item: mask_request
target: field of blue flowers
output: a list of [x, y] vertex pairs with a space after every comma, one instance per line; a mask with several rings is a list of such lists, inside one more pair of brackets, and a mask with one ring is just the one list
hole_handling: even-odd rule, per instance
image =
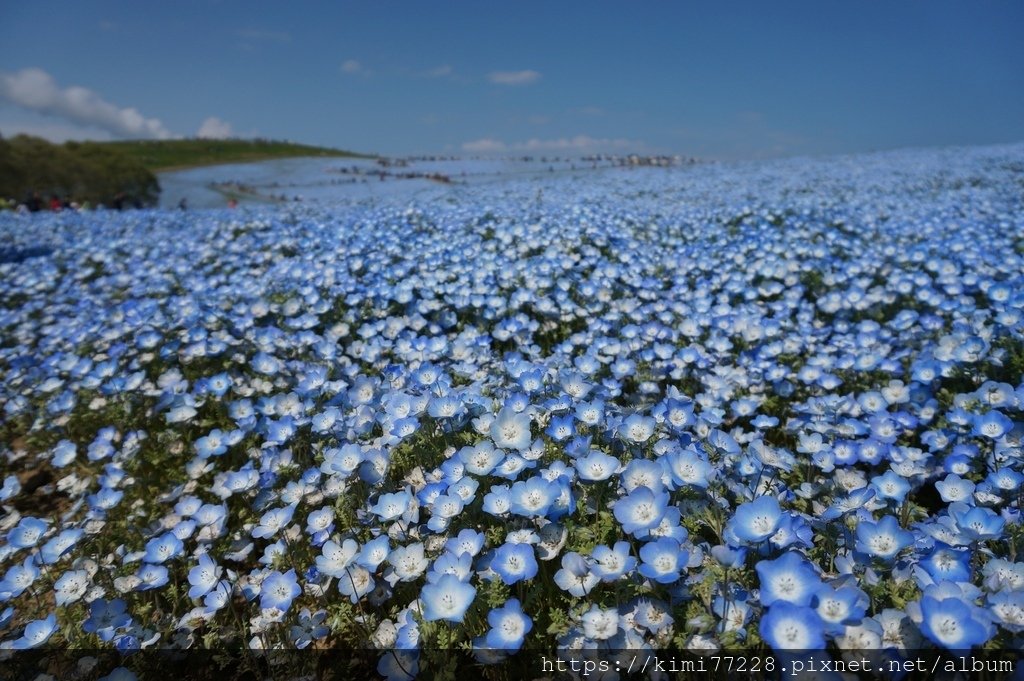
[[1024, 145], [671, 169], [643, 169], [492, 184], [436, 197], [235, 210], [102, 212], [40, 216], [0, 215], [0, 467], [0, 658], [33, 648], [111, 650], [124, 662], [111, 678], [130, 678], [135, 650], [376, 648], [377, 672], [393, 680], [414, 677], [440, 649], [467, 650], [487, 677], [521, 649], [817, 650], [839, 658], [846, 650], [1021, 649], [1024, 638], [1024, 532], [1020, 517], [1024, 458]]

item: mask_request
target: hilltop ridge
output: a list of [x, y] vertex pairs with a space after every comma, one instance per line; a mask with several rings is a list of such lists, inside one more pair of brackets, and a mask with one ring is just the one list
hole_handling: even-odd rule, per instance
[[252, 162], [281, 158], [304, 157], [372, 158], [375, 156], [351, 151], [279, 140], [258, 139], [221, 139], [190, 138], [167, 140], [134, 140], [105, 142], [101, 143], [134, 159], [153, 172], [229, 163]]

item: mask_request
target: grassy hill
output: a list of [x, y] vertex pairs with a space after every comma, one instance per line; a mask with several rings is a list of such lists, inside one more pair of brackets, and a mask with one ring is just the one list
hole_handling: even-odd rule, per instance
[[136, 140], [99, 143], [128, 156], [154, 172], [175, 169], [230, 163], [251, 162], [282, 158], [305, 157], [372, 158], [372, 156], [343, 150], [288, 142], [258, 139], [253, 140], [233, 139], [202, 139], [195, 138], [174, 140]]
[[48, 204], [51, 197], [56, 199], [110, 205], [155, 205], [160, 191], [158, 180], [153, 173], [137, 160], [117, 151], [110, 144], [94, 142], [67, 142], [63, 144], [53, 144], [43, 139], [24, 135], [19, 135], [9, 139], [0, 137], [0, 197], [23, 201], [33, 209], [38, 209], [41, 202]]

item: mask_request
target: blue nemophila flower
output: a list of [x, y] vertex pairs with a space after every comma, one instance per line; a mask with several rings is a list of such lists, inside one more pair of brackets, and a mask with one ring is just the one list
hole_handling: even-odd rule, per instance
[[664, 481], [667, 476], [663, 467], [659, 462], [646, 459], [633, 459], [623, 469], [620, 474], [620, 484], [624, 491], [630, 492], [639, 487], [646, 487], [652, 491], [658, 493], [662, 492], [665, 486]]
[[232, 589], [231, 585], [225, 580], [221, 580], [204, 598], [203, 603], [204, 605], [203, 612], [209, 615], [218, 611], [227, 605], [231, 599]]
[[813, 545], [813, 535], [812, 528], [802, 516], [786, 514], [775, 533], [769, 540], [772, 546], [778, 549], [782, 549], [792, 546], [800, 546], [810, 549]]
[[115, 637], [113, 641], [114, 647], [121, 655], [126, 657], [139, 651], [142, 647], [142, 641], [133, 633], [127, 633]]
[[9, 545], [16, 549], [30, 548], [35, 546], [40, 540], [46, 532], [49, 525], [47, 521], [37, 518], [25, 516], [21, 519], [16, 527], [12, 529], [8, 532], [6, 540]]
[[53, 589], [56, 605], [60, 606], [75, 602], [84, 596], [90, 585], [90, 581], [89, 574], [84, 570], [69, 570], [54, 582]]
[[[392, 584], [398, 581], [406, 582], [413, 581], [425, 572], [429, 564], [425, 554], [425, 546], [421, 543], [415, 543], [410, 545], [397, 547], [391, 551], [387, 559], [392, 568], [389, 580]], [[390, 575], [385, 575], [387, 579]]]
[[752, 607], [744, 599], [745, 594], [739, 594], [726, 600], [720, 595], [715, 598], [712, 605], [712, 612], [721, 619], [719, 630], [723, 632], [735, 632], [740, 639], [745, 639], [747, 633], [745, 629], [753, 613]]
[[[557, 521], [572, 512], [576, 510], [576, 506], [574, 488], [570, 477], [567, 473], [566, 475], [561, 475], [554, 480], [557, 489], [554, 501], [546, 514], [547, 519], [551, 521]], [[557, 462], [548, 470], [553, 470], [556, 465], [561, 463]]]
[[342, 416], [340, 410], [336, 407], [329, 407], [312, 416], [310, 420], [310, 425], [312, 432], [320, 434], [329, 432]]
[[331, 577], [340, 578], [344, 575], [346, 569], [354, 560], [359, 551], [359, 544], [353, 539], [345, 539], [342, 544], [332, 541], [325, 542], [321, 549], [322, 555], [315, 559], [317, 569], [322, 573]]
[[935, 582], [964, 582], [969, 580], [971, 575], [970, 563], [971, 555], [967, 549], [958, 549], [937, 541], [931, 551], [919, 564]]
[[203, 527], [209, 527], [218, 525], [223, 523], [227, 516], [227, 506], [224, 504], [203, 504], [194, 514], [193, 519]]
[[713, 558], [721, 565], [728, 568], [738, 568], [743, 566], [746, 560], [747, 548], [738, 548], [725, 545], [717, 545], [710, 548], [710, 552]]
[[293, 568], [286, 573], [275, 571], [270, 572], [262, 581], [260, 595], [260, 608], [264, 610], [274, 608], [286, 612], [290, 607], [293, 600], [302, 592], [297, 580], [296, 572]]
[[566, 414], [553, 416], [544, 432], [556, 442], [563, 442], [575, 436], [576, 432], [575, 427], [575, 417], [570, 413]]
[[264, 513], [258, 526], [252, 530], [252, 536], [256, 538], [269, 538], [275, 535], [290, 522], [297, 506], [293, 504], [289, 506], [273, 509]]
[[440, 396], [432, 396], [428, 403], [427, 410], [428, 415], [436, 419], [454, 419], [458, 418], [464, 414], [466, 407], [459, 398], [459, 396], [453, 393]]
[[589, 609], [580, 617], [584, 635], [588, 638], [597, 641], [610, 639], [618, 633], [620, 618], [616, 608], [603, 609], [593, 603]]
[[459, 496], [452, 494], [442, 494], [437, 497], [431, 505], [431, 517], [427, 524], [428, 529], [434, 532], [442, 532], [447, 529], [452, 519], [462, 512], [465, 504]]
[[612, 547], [601, 545], [596, 546], [591, 553], [591, 558], [593, 562], [592, 572], [603, 581], [610, 582], [617, 580], [625, 574], [630, 573], [637, 566], [637, 559], [631, 555], [629, 542], [619, 541]]
[[959, 502], [973, 502], [973, 494], [975, 490], [975, 484], [969, 480], [962, 479], [960, 476], [954, 473], [950, 473], [945, 479], [935, 483], [935, 486], [944, 502], [948, 503]]
[[783, 513], [777, 499], [771, 496], [761, 496], [752, 501], [741, 504], [737, 507], [732, 518], [728, 524], [728, 530], [741, 542], [751, 544], [759, 543], [771, 537], [778, 529], [783, 520]]
[[458, 454], [460, 459], [465, 465], [467, 473], [480, 476], [490, 474], [505, 456], [504, 452], [494, 447], [490, 442], [484, 441], [472, 447], [463, 447]]
[[829, 585], [823, 585], [813, 595], [810, 605], [817, 613], [824, 624], [826, 633], [832, 636], [842, 635], [846, 626], [855, 626], [865, 617], [869, 603], [869, 597], [865, 592], [855, 586], [842, 586], [836, 589]]
[[380, 564], [388, 557], [390, 550], [390, 538], [385, 534], [365, 543], [356, 558], [356, 563], [374, 572]]
[[774, 650], [797, 650], [802, 651], [819, 650], [825, 648], [824, 623], [815, 610], [805, 605], [798, 605], [780, 600], [770, 607], [762, 617], [759, 627], [759, 632], [763, 640]]
[[307, 517], [306, 531], [311, 537], [311, 542], [315, 547], [323, 544], [333, 530], [334, 510], [331, 506], [325, 506], [309, 513]]
[[652, 529], [658, 526], [665, 514], [669, 499], [668, 492], [656, 493], [646, 486], [635, 487], [628, 495], [616, 500], [613, 509], [614, 515], [626, 533], [638, 537], [646, 537]]
[[87, 457], [90, 462], [94, 462], [104, 460], [109, 458], [115, 453], [116, 449], [111, 441], [102, 437], [98, 437], [87, 447]]
[[188, 592], [190, 598], [196, 599], [205, 595], [215, 587], [221, 577], [222, 569], [207, 552], [199, 557], [198, 564], [189, 571], [188, 580], [191, 587]]
[[871, 484], [875, 491], [878, 498], [892, 501], [898, 505], [903, 502], [911, 488], [910, 483], [903, 477], [891, 470], [889, 470], [871, 480]]
[[323, 623], [327, 615], [326, 610], [321, 610], [315, 613], [311, 613], [308, 608], [303, 608], [298, 614], [298, 624], [290, 626], [289, 638], [298, 650], [305, 649], [315, 641], [326, 637], [330, 632], [330, 628]]
[[215, 456], [219, 456], [223, 454], [227, 451], [228, 444], [224, 432], [218, 429], [214, 429], [204, 436], [196, 440], [193, 446], [197, 456], [202, 459], [206, 459]]
[[35, 565], [34, 556], [29, 556], [20, 564], [16, 564], [9, 568], [0, 584], [0, 602], [4, 602], [19, 596], [34, 583], [40, 574], [40, 569]]
[[577, 459], [574, 464], [581, 480], [588, 482], [595, 482], [607, 480], [618, 470], [620, 463], [618, 459], [599, 451], [593, 451]]
[[415, 496], [422, 506], [429, 506], [433, 504], [436, 499], [448, 491], [449, 483], [443, 480], [434, 482], [427, 482]]
[[1024, 591], [998, 591], [987, 596], [987, 605], [994, 618], [995, 622], [1008, 631], [1019, 634], [1024, 631]]
[[496, 516], [502, 516], [510, 512], [511, 504], [511, 490], [509, 486], [505, 485], [497, 485], [491, 487], [489, 492], [483, 498], [482, 510], [486, 513]]
[[426, 576], [428, 582], [432, 583], [445, 574], [450, 574], [457, 577], [460, 581], [468, 582], [472, 574], [473, 558], [471, 555], [464, 553], [457, 556], [450, 552], [446, 551], [434, 561], [434, 562]]
[[481, 532], [468, 528], [460, 531], [458, 535], [450, 538], [446, 541], [444, 546], [445, 550], [457, 556], [464, 555], [476, 556], [482, 550], [485, 540], [485, 535]]
[[476, 589], [470, 585], [461, 581], [453, 575], [445, 574], [435, 582], [424, 585], [420, 594], [423, 617], [426, 622], [443, 620], [457, 623], [461, 622], [466, 611], [472, 603], [476, 594]]
[[969, 542], [981, 541], [998, 538], [1002, 535], [1005, 525], [1005, 520], [989, 508], [981, 507], [970, 507], [962, 503], [952, 503], [949, 508], [949, 514], [955, 524], [956, 528], [964, 539]]
[[502, 582], [508, 585], [533, 578], [537, 574], [538, 566], [532, 545], [524, 543], [506, 543], [496, 549], [489, 566], [500, 578]]
[[104, 642], [110, 642], [114, 637], [117, 630], [129, 626], [131, 618], [127, 613], [125, 600], [119, 599], [107, 600], [100, 598], [90, 602], [90, 616], [82, 625], [83, 632], [96, 634]]
[[183, 551], [184, 546], [182, 541], [172, 533], [168, 532], [153, 538], [147, 542], [143, 559], [147, 562], [157, 564], [161, 564], [170, 559], [178, 557]]
[[357, 444], [347, 444], [339, 448], [330, 448], [323, 451], [324, 460], [321, 466], [321, 471], [326, 474], [339, 474], [345, 479], [358, 469], [365, 459], [362, 449]]
[[358, 564], [353, 564], [344, 570], [344, 572], [338, 579], [338, 588], [341, 593], [349, 597], [351, 603], [355, 604], [374, 589], [376, 582], [369, 570]]
[[414, 417], [405, 417], [393, 421], [391, 427], [388, 432], [392, 435], [400, 439], [405, 439], [416, 433], [420, 426], [419, 420]]
[[399, 519], [409, 510], [409, 506], [413, 498], [410, 490], [403, 490], [398, 492], [382, 494], [378, 497], [377, 503], [370, 508], [370, 511], [379, 517], [381, 521], [387, 522]]
[[530, 416], [526, 413], [518, 413], [509, 407], [505, 407], [500, 410], [490, 425], [489, 433], [497, 448], [518, 450], [523, 451], [529, 448], [531, 442], [530, 423]]
[[178, 522], [171, 528], [171, 532], [177, 537], [183, 541], [191, 538], [198, 525], [197, 521], [190, 519], [186, 519]]
[[848, 496], [836, 499], [825, 511], [820, 514], [820, 519], [826, 522], [829, 522], [852, 513], [857, 512], [870, 502], [876, 495], [875, 489], [871, 486], [865, 486], [850, 492]]
[[639, 414], [632, 414], [623, 421], [619, 428], [620, 436], [628, 442], [636, 444], [641, 444], [649, 440], [654, 433], [657, 424], [655, 419], [651, 417], [646, 417]]
[[63, 468], [73, 463], [77, 456], [77, 449], [76, 444], [68, 440], [61, 440], [53, 449], [51, 463], [58, 468]]
[[529, 517], [540, 517], [545, 516], [560, 494], [562, 488], [555, 482], [549, 481], [539, 476], [535, 476], [523, 481], [518, 481], [512, 485], [509, 494], [509, 511], [514, 514]]
[[1001, 493], [1012, 493], [1019, 489], [1024, 483], [1024, 474], [1009, 468], [1003, 468], [990, 472], [985, 480]]
[[145, 563], [140, 567], [136, 573], [136, 577], [140, 580], [136, 590], [143, 591], [157, 589], [167, 584], [169, 579], [169, 574], [167, 568], [162, 565]]
[[682, 450], [670, 452], [660, 459], [668, 474], [671, 482], [670, 489], [678, 489], [688, 486], [700, 489], [706, 489], [714, 475], [714, 469], [706, 458], [696, 452], [692, 447]]
[[23, 650], [35, 648], [46, 642], [58, 628], [56, 614], [52, 613], [43, 619], [31, 621], [27, 624], [21, 637], [11, 642], [10, 647], [15, 650]]
[[681, 547], [679, 542], [669, 537], [664, 537], [645, 543], [640, 549], [641, 562], [638, 569], [640, 574], [659, 583], [666, 584], [679, 580], [681, 571], [685, 569], [689, 558], [689, 552]]
[[770, 606], [779, 601], [785, 602], [800, 606], [808, 606], [821, 585], [821, 581], [816, 570], [802, 555], [791, 550], [775, 560], [763, 560], [757, 563], [755, 567], [760, 585], [760, 601], [763, 606]]
[[487, 619], [491, 628], [486, 635], [485, 641], [487, 646], [499, 650], [514, 651], [519, 649], [522, 645], [526, 635], [531, 631], [533, 624], [532, 619], [525, 614], [518, 599], [512, 598], [506, 601], [504, 607], [492, 609], [488, 614]]
[[1009, 418], [999, 411], [995, 410], [990, 410], [984, 414], [976, 416], [972, 419], [973, 423], [972, 435], [983, 437], [993, 440], [997, 440], [1013, 428], [1013, 422]]
[[899, 522], [894, 516], [886, 515], [876, 522], [864, 520], [858, 523], [856, 531], [857, 545], [857, 550], [875, 558], [888, 562], [893, 560], [898, 553], [914, 543], [914, 534], [900, 527]]
[[975, 606], [964, 602], [958, 598], [946, 598], [939, 600], [927, 595], [920, 602], [921, 619], [920, 626], [921, 632], [932, 642], [949, 650], [967, 650], [985, 643], [996, 633], [988, 615]]
[[577, 419], [586, 426], [597, 426], [604, 420], [605, 412], [605, 402], [599, 399], [587, 402], [583, 402], [578, 404], [574, 412]]
[[660, 601], [648, 598], [642, 598], [637, 601], [633, 611], [633, 620], [634, 624], [644, 628], [655, 635], [665, 630], [674, 623], [674, 619], [670, 614], [670, 609], [668, 605]]
[[0, 502], [6, 501], [17, 495], [21, 490], [21, 485], [16, 475], [9, 475], [3, 480], [3, 484], [0, 487]]
[[586, 559], [577, 552], [568, 552], [561, 557], [561, 569], [556, 572], [554, 580], [559, 587], [573, 596], [582, 597], [588, 594], [599, 582], [600, 578], [592, 572]]
[[182, 395], [175, 397], [171, 407], [165, 415], [166, 424], [171, 424], [184, 423], [190, 421], [197, 415], [196, 404], [196, 400], [190, 395]]

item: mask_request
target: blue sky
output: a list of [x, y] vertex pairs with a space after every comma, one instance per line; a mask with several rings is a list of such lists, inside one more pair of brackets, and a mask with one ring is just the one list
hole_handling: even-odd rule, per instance
[[54, 139], [222, 135], [274, 137], [385, 154], [430, 153], [578, 154], [598, 151], [675, 153], [725, 159], [853, 152], [911, 146], [983, 144], [1024, 140], [1024, 2], [842, 2], [368, 2], [278, 3], [182, 0], [178, 2], [54, 2], [35, 0], [0, 8], [0, 133], [30, 132]]

